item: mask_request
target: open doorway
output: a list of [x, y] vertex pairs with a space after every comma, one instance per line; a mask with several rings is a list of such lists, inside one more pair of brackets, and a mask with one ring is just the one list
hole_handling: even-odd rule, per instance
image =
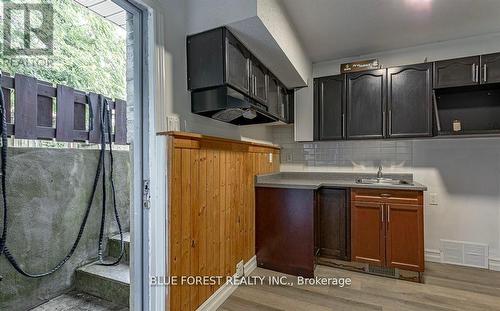
[[[4, 46], [0, 60], [1, 80], [5, 106], [7, 143], [6, 172], [6, 196], [9, 208], [0, 214], [0, 229], [6, 228], [5, 248], [0, 254], [0, 309], [23, 310], [34, 308], [49, 310], [93, 305], [99, 309], [127, 309], [131, 300], [135, 306], [142, 306], [144, 294], [145, 256], [143, 249], [144, 211], [143, 192], [148, 186], [148, 159], [147, 136], [148, 120], [147, 79], [143, 78], [145, 18], [141, 8], [127, 1], [63, 0], [42, 0], [3, 4], [2, 32], [9, 32], [9, 50]], [[31, 27], [28, 31], [30, 39], [26, 40], [26, 27]], [[7, 226], [2, 225], [5, 218], [9, 219]]]

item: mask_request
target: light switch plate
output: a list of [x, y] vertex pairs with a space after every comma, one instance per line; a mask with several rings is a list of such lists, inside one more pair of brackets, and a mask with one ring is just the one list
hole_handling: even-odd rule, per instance
[[167, 130], [170, 131], [180, 131], [180, 121], [178, 116], [174, 115], [168, 115], [167, 118]]
[[429, 205], [438, 205], [438, 197], [437, 193], [429, 193]]

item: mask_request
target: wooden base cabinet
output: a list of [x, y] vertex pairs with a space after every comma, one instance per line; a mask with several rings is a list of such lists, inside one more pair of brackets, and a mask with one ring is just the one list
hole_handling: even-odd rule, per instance
[[350, 212], [348, 202], [348, 189], [321, 188], [317, 193], [317, 199], [316, 234], [317, 255], [321, 257], [350, 261]]
[[423, 212], [423, 191], [405, 191], [366, 189], [352, 189], [351, 196], [351, 249], [353, 261], [368, 263], [373, 265], [422, 272], [424, 271]]

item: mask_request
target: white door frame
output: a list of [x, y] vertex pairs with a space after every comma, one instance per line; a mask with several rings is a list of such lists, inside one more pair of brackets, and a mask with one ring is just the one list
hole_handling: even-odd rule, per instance
[[132, 186], [133, 191], [131, 213], [131, 240], [130, 277], [131, 281], [130, 288], [130, 310], [149, 310], [150, 299], [149, 274], [150, 249], [149, 245], [150, 227], [150, 211], [143, 197], [143, 189], [145, 181], [149, 182], [151, 174], [155, 171], [155, 164], [150, 157], [152, 143], [155, 138], [153, 112], [154, 114], [154, 105], [150, 95], [151, 91], [150, 67], [151, 61], [150, 37], [149, 33], [151, 16], [150, 11], [147, 7], [133, 0], [112, 0], [133, 16], [134, 43], [133, 47], [134, 87], [133, 125]]

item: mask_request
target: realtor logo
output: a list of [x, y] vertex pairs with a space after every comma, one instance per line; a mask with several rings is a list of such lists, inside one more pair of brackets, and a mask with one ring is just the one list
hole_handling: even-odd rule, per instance
[[3, 3], [3, 53], [6, 55], [53, 55], [53, 32], [54, 28], [53, 19], [54, 12], [51, 4], [39, 3]]

